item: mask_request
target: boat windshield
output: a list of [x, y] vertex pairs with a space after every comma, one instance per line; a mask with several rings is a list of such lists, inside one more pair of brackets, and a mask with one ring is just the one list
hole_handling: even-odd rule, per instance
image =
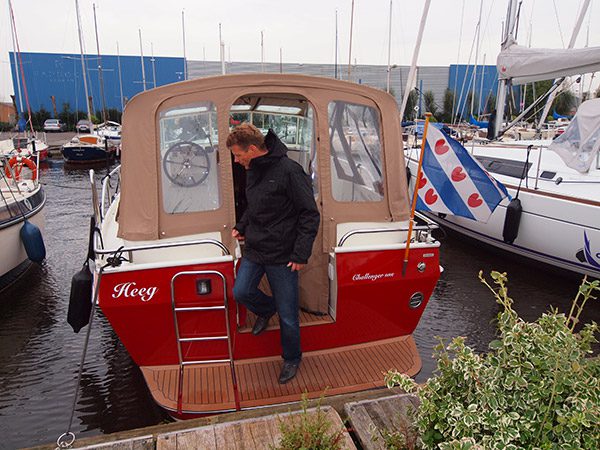
[[221, 205], [217, 164], [218, 139], [217, 128], [217, 111], [213, 102], [201, 102], [190, 105], [183, 105], [161, 112], [159, 120], [160, 134], [162, 201], [164, 210], [169, 214], [217, 210]]
[[380, 134], [379, 112], [374, 108], [369, 106], [338, 101], [333, 101], [328, 105], [332, 193], [335, 200], [342, 202], [371, 202], [383, 200], [384, 194], [382, 168], [382, 154]]

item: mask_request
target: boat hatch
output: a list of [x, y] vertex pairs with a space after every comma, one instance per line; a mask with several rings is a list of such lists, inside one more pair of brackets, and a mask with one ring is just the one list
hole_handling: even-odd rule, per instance
[[474, 156], [488, 172], [499, 174], [516, 178], [523, 179], [526, 177], [533, 163], [528, 162], [525, 169], [525, 162], [520, 161], [481, 156]]

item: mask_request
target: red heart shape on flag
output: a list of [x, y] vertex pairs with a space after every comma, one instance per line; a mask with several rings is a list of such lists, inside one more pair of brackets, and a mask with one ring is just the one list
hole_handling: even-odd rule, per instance
[[430, 205], [436, 202], [438, 198], [438, 196], [439, 195], [435, 194], [434, 189], [430, 189], [426, 192], [425, 197], [425, 202], [429, 205]]
[[449, 148], [444, 139], [440, 139], [435, 143], [435, 147], [434, 150], [436, 154], [441, 155], [445, 154], [449, 149]]
[[451, 174], [451, 179], [456, 182], [462, 181], [466, 178], [466, 174], [463, 172], [463, 168], [459, 166], [454, 169], [453, 170]]
[[483, 201], [479, 195], [478, 193], [474, 193], [469, 196], [468, 200], [468, 204], [469, 206], [474, 208], [478, 207], [482, 205]]
[[421, 177], [419, 181], [419, 189], [423, 188], [427, 183], [427, 179], [425, 177]]

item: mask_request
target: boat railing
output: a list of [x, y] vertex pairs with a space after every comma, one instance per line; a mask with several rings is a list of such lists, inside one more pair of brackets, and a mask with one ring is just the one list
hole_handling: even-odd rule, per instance
[[[390, 228], [386, 227], [376, 228], [359, 228], [349, 231], [342, 236], [339, 241], [337, 247], [342, 247], [347, 240], [354, 235], [399, 232], [408, 232], [410, 227], [406, 226], [407, 227], [396, 227]], [[425, 216], [419, 215], [419, 218], [426, 222], [424, 225], [417, 225], [412, 228], [413, 230], [416, 242], [433, 242], [433, 238], [431, 236], [431, 232], [435, 229], [439, 228], [439, 226]]]
[[221, 250], [224, 256], [230, 255], [230, 253], [226, 246], [220, 241], [213, 239], [196, 239], [198, 240], [179, 241], [151, 244], [147, 244], [128, 246], [122, 246], [117, 248], [109, 249], [103, 248], [103, 246], [99, 247], [94, 246], [94, 252], [98, 255], [113, 255], [125, 253], [129, 253], [130, 254], [135, 251], [142, 251], [189, 246], [198, 245], [215, 245]]
[[[114, 199], [116, 195], [119, 191], [120, 183], [120, 170], [121, 166], [119, 165], [105, 176], [102, 181], [102, 188], [100, 202], [101, 200], [100, 208], [100, 212], [103, 219], [105, 216], [108, 208]], [[116, 186], [111, 185], [111, 181], [116, 177], [118, 181]]]
[[[104, 248], [102, 240], [96, 232], [94, 242], [94, 253], [98, 256], [106, 256], [106, 264], [117, 268], [124, 260], [130, 263], [134, 263], [133, 252], [182, 247], [201, 245], [213, 245], [219, 248], [224, 256], [229, 256], [230, 252], [224, 244], [217, 240], [211, 239], [202, 239], [187, 241], [180, 241], [163, 243], [128, 246], [123, 246], [116, 248]], [[127, 254], [127, 258], [123, 258], [123, 254]], [[96, 245], [100, 242], [100, 246]]]

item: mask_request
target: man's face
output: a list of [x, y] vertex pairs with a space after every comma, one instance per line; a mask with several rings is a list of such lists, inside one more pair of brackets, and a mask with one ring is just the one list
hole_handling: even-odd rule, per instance
[[231, 152], [234, 157], [234, 161], [239, 164], [243, 166], [248, 171], [250, 164], [251, 160], [256, 157], [261, 155], [258, 148], [254, 145], [250, 145], [246, 150], [242, 147], [238, 145], [232, 145], [230, 149]]

